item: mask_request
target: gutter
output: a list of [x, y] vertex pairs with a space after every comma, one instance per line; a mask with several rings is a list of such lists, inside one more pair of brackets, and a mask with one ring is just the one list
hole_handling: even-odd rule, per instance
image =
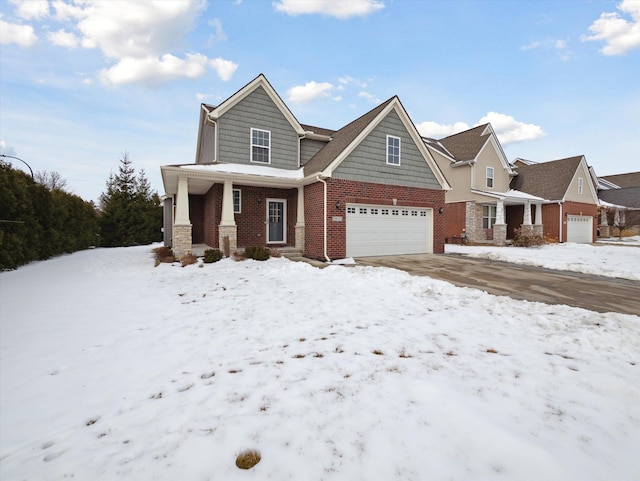
[[324, 229], [323, 242], [323, 254], [327, 262], [331, 262], [331, 260], [327, 254], [327, 185], [326, 180], [322, 179], [320, 175], [316, 176], [316, 180], [322, 183], [324, 188], [323, 215], [324, 219], [323, 224]]

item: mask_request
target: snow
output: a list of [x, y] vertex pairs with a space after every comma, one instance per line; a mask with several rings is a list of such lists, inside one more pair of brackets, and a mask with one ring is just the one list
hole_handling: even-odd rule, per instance
[[474, 246], [446, 244], [445, 249], [446, 254], [455, 254], [553, 269], [578, 272], [609, 277], [614, 277], [635, 280], [640, 280], [640, 236], [634, 236], [619, 241], [612, 239], [594, 245], [573, 243], [549, 244], [533, 248], [515, 247]]
[[302, 179], [304, 176], [304, 169], [302, 168], [295, 170], [282, 169], [267, 166], [236, 164], [223, 164], [191, 165], [182, 165], [181, 169], [213, 172], [217, 172], [241, 174], [247, 174], [261, 176], [290, 179]]
[[[0, 480], [90, 479], [95, 480], [426, 480], [633, 480], [640, 471], [640, 317], [514, 300], [391, 269], [334, 265], [321, 270], [279, 257], [264, 262], [223, 260], [211, 265], [153, 264], [151, 246], [86, 250], [0, 274]], [[235, 456], [247, 449], [258, 449], [263, 460], [248, 472], [235, 467]], [[605, 249], [612, 265], [623, 265], [631, 247], [591, 245], [592, 255]]]

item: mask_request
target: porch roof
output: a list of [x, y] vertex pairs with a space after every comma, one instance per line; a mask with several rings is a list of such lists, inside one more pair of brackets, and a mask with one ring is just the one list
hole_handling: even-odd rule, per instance
[[503, 201], [505, 205], [520, 205], [528, 202], [531, 203], [549, 203], [549, 200], [520, 191], [511, 189], [506, 192], [492, 192], [472, 189], [472, 192], [493, 198]]
[[178, 178], [185, 176], [189, 178], [189, 194], [203, 195], [216, 183], [222, 183], [226, 180], [230, 180], [236, 185], [246, 185], [262, 187], [291, 188], [303, 185], [304, 177], [303, 168], [292, 170], [282, 169], [266, 166], [256, 165], [218, 163], [190, 164], [162, 166], [161, 170], [166, 194], [173, 194], [177, 193]]

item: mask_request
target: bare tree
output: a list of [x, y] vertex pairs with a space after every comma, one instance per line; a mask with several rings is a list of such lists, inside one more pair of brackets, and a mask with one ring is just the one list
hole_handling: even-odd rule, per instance
[[67, 181], [61, 177], [58, 171], [45, 171], [37, 171], [35, 174], [35, 181], [40, 184], [46, 186], [50, 191], [59, 190], [64, 191], [67, 185]]

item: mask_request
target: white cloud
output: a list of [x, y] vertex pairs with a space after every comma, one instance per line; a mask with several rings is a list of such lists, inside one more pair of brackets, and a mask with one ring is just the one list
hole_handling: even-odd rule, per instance
[[302, 86], [296, 86], [292, 88], [287, 92], [288, 100], [295, 103], [308, 102], [321, 97], [325, 97], [329, 96], [329, 92], [335, 87], [331, 83], [325, 82], [318, 83], [314, 81], [311, 81]]
[[509, 115], [493, 112], [489, 112], [482, 118], [479, 121], [476, 125], [481, 125], [486, 123], [490, 123], [498, 138], [502, 144], [506, 144], [528, 140], [533, 140], [546, 135], [540, 126], [532, 124], [528, 124], [518, 121], [513, 117]]
[[469, 125], [463, 122], [457, 122], [453, 124], [440, 124], [430, 121], [425, 121], [415, 125], [418, 131], [423, 137], [437, 138], [441, 138], [470, 129]]
[[10, 0], [13, 4], [17, 6], [16, 10], [19, 17], [28, 20], [45, 18], [49, 16], [49, 4], [48, 0]]
[[37, 41], [37, 36], [35, 35], [33, 27], [26, 25], [13, 24], [0, 20], [0, 44], [10, 44], [14, 43], [22, 47], [29, 47]]
[[[474, 126], [490, 123], [499, 140], [502, 144], [506, 144], [529, 140], [533, 140], [541, 137], [545, 135], [544, 131], [538, 126], [533, 124], [528, 124], [515, 120], [513, 116], [494, 112], [489, 112], [477, 122]], [[442, 138], [467, 130], [471, 128], [466, 122], [456, 122], [452, 124], [440, 124], [430, 121], [425, 121], [416, 125], [417, 129], [422, 136], [434, 138]]]
[[214, 18], [207, 23], [213, 28], [213, 32], [210, 36], [210, 42], [223, 42], [227, 40], [227, 36], [222, 27], [222, 21], [218, 18]]
[[611, 56], [624, 54], [632, 49], [640, 47], [640, 1], [636, 0], [623, 0], [617, 7], [622, 13], [630, 15], [632, 21], [629, 21], [616, 12], [608, 13], [602, 13], [599, 19], [593, 22], [589, 29], [592, 34], [591, 36], [583, 35], [581, 39], [584, 41], [605, 41], [606, 45], [599, 51], [605, 55]]
[[331, 16], [341, 19], [345, 19], [356, 16], [364, 16], [377, 12], [385, 7], [384, 2], [377, 0], [351, 0], [347, 1], [325, 0], [281, 0], [274, 3], [276, 10], [294, 16], [304, 14], [319, 14]]
[[528, 50], [532, 50], [536, 49], [542, 45], [542, 42], [540, 41], [533, 41], [528, 44], [523, 46], [521, 46], [521, 50], [527, 51]]
[[376, 104], [380, 104], [381, 100], [376, 96], [367, 92], [362, 91], [358, 93], [358, 97], [363, 98], [368, 102], [371, 103]]
[[51, 43], [55, 45], [70, 48], [77, 48], [80, 43], [80, 40], [77, 36], [70, 32], [65, 31], [63, 28], [55, 32], [48, 32], [48, 38]]
[[15, 148], [7, 144], [5, 140], [4, 139], [0, 139], [0, 154], [2, 154], [10, 156], [16, 156], [16, 152]]
[[[193, 28], [196, 20], [206, 7], [206, 0], [174, 0], [135, 2], [128, 2], [124, 9], [121, 2], [85, 0], [71, 4], [60, 0], [52, 2], [57, 19], [74, 22], [75, 33], [62, 30], [49, 34], [50, 41], [56, 45], [75, 48], [79, 45], [85, 48], [96, 48], [115, 63], [100, 73], [100, 79], [107, 85], [133, 84], [152, 85], [183, 78], [194, 78], [205, 74], [208, 69], [213, 69], [222, 80], [229, 80], [238, 67], [234, 62], [220, 58], [211, 59], [200, 53], [176, 54], [176, 48], [184, 45], [186, 36]], [[214, 27], [216, 40], [226, 39], [220, 19], [213, 19], [209, 24]]]

